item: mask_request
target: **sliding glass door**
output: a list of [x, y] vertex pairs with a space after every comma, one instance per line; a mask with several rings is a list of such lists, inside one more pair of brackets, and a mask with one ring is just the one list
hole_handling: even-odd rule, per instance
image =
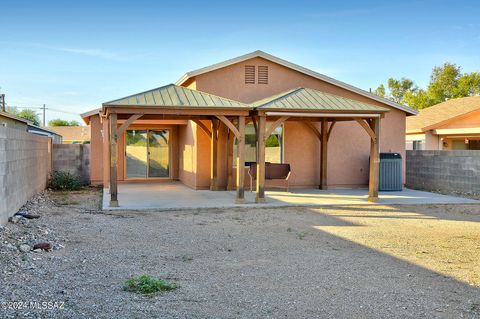
[[126, 177], [133, 179], [160, 178], [167, 178], [170, 176], [169, 167], [169, 130], [127, 130], [126, 135], [126, 147], [125, 151], [126, 169]]

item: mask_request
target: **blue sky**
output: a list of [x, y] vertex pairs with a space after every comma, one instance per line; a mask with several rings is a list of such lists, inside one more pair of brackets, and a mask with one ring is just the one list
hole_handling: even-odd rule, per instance
[[[80, 113], [99, 107], [102, 102], [174, 82], [185, 72], [259, 49], [364, 89], [374, 88], [389, 77], [409, 77], [422, 87], [427, 83], [432, 67], [447, 61], [457, 63], [467, 72], [480, 70], [480, 5], [478, 1], [444, 1], [440, 0], [418, 1], [225, 1], [167, 1], [17, 1], [1, 0], [0, 5], [0, 91], [6, 94], [7, 103], [11, 105], [39, 107], [44, 103], [49, 107], [75, 113]], [[76, 115], [48, 111], [47, 120], [54, 118], [79, 119]]]

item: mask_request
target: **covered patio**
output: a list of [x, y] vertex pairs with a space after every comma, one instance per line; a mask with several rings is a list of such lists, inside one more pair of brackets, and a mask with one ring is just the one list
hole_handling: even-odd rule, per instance
[[107, 188], [104, 192], [102, 207], [106, 210], [153, 210], [157, 209], [166, 210], [219, 208], [250, 207], [276, 207], [309, 206], [370, 205], [411, 204], [475, 204], [480, 202], [475, 200], [407, 189], [397, 192], [380, 192], [378, 202], [368, 201], [368, 189], [337, 189], [331, 190], [309, 189], [294, 189], [290, 192], [282, 191], [265, 191], [265, 203], [255, 203], [255, 192], [245, 192], [245, 203], [236, 205], [235, 200], [236, 195], [235, 191], [214, 192], [207, 190], [194, 190], [184, 185], [180, 182], [170, 182], [168, 183], [125, 183], [119, 184], [119, 197], [120, 207], [110, 207], [110, 195]]
[[[255, 202], [275, 201], [274, 197], [265, 195], [265, 142], [272, 132], [279, 126], [288, 121], [300, 122], [317, 138], [321, 145], [319, 163], [320, 168], [319, 189], [327, 191], [327, 159], [329, 138], [336, 123], [350, 121], [354, 125], [360, 125], [370, 140], [369, 184], [367, 200], [373, 202], [378, 201], [380, 121], [389, 110], [383, 107], [373, 105], [308, 88], [293, 89], [250, 104], [246, 104], [173, 84], [102, 104], [101, 115], [104, 129], [103, 134], [104, 148], [109, 153], [103, 156], [109, 161], [105, 167], [109, 167], [104, 185], [108, 185], [109, 207], [119, 207], [133, 206], [128, 201], [128, 193], [123, 198], [128, 202], [122, 204], [122, 195], [119, 200], [119, 188], [117, 180], [118, 160], [118, 140], [126, 131], [129, 126], [142, 120], [179, 121], [192, 121], [210, 139], [210, 188], [212, 201], [229, 195], [214, 195], [220, 190], [235, 190], [235, 196], [230, 199], [232, 203], [242, 204], [250, 200], [250, 195], [245, 196], [245, 124], [252, 122], [255, 129], [256, 143], [256, 161]], [[219, 185], [219, 170], [220, 164], [219, 143], [221, 139], [227, 143], [225, 173], [229, 177], [226, 187]], [[150, 189], [157, 189], [158, 193], [153, 197], [162, 198], [161, 193], [167, 189], [148, 183]], [[184, 193], [182, 189], [170, 196], [180, 201]], [[134, 188], [122, 186], [120, 192], [133, 192]], [[233, 149], [236, 145], [235, 160]], [[231, 176], [234, 169], [236, 176]]]

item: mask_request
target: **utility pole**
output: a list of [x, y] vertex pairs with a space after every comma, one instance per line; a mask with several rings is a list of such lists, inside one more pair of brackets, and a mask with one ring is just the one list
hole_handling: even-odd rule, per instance
[[0, 94], [0, 109], [2, 112], [6, 112], [5, 101], [5, 94]]
[[47, 126], [46, 125], [45, 121], [45, 117], [46, 109], [45, 104], [43, 104], [43, 127]]

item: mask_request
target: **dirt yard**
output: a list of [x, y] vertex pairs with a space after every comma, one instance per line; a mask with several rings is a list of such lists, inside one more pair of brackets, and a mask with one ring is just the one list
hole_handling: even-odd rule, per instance
[[[97, 188], [71, 193], [48, 193], [35, 199], [23, 210], [40, 214], [39, 220], [17, 218], [0, 229], [0, 308], [2, 318], [276, 318], [480, 318], [480, 207], [471, 205], [407, 206], [373, 206], [314, 208], [201, 210], [192, 211], [100, 212], [100, 192]], [[164, 279], [178, 284], [178, 289], [149, 297], [125, 291], [122, 286], [128, 278], [144, 274]], [[37, 242], [52, 243], [52, 251], [28, 251]]]

